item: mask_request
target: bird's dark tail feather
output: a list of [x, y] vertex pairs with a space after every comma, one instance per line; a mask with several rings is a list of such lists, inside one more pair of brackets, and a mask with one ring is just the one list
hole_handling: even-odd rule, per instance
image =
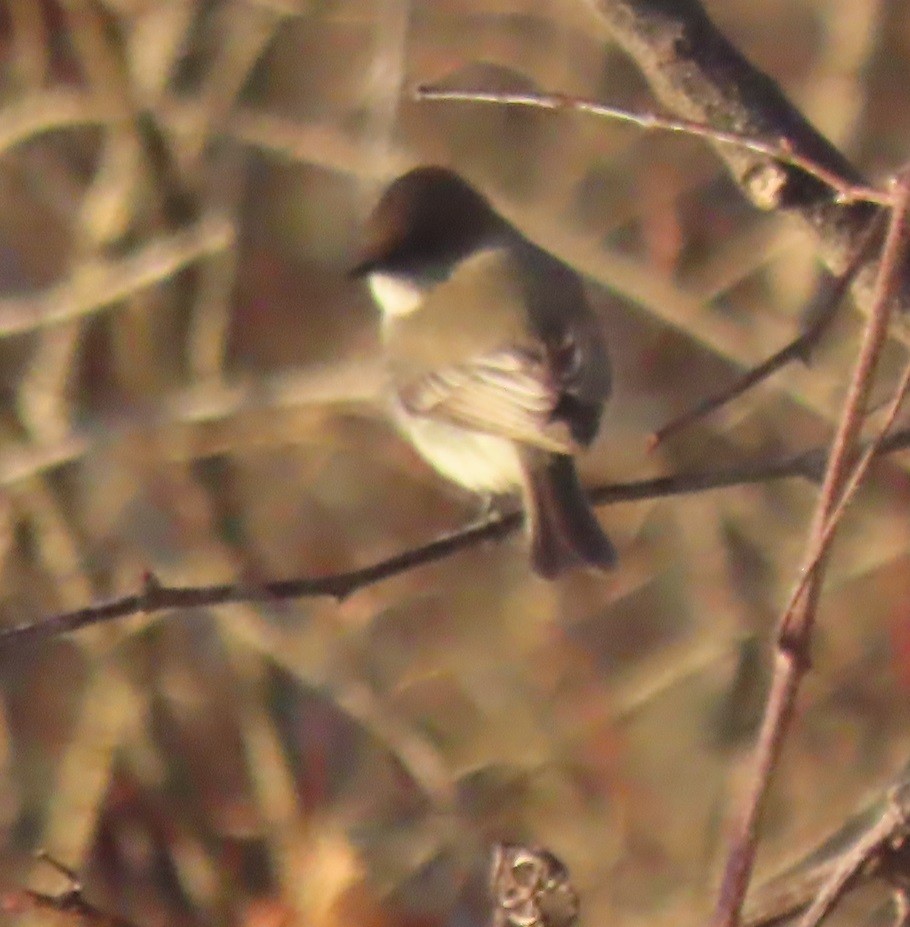
[[531, 540], [531, 560], [534, 571], [543, 578], [553, 579], [570, 568], [585, 567], [603, 570], [613, 567], [617, 559], [615, 548], [600, 526], [579, 481], [572, 457], [551, 453], [543, 463], [529, 468], [527, 510]]

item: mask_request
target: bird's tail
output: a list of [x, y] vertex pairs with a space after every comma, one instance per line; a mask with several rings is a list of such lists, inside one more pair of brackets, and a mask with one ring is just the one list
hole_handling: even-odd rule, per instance
[[528, 467], [526, 501], [527, 516], [531, 540], [531, 560], [534, 571], [544, 578], [553, 579], [572, 567], [585, 567], [603, 570], [613, 567], [617, 559], [615, 548], [600, 526], [579, 481], [572, 457], [560, 454], [550, 454]]

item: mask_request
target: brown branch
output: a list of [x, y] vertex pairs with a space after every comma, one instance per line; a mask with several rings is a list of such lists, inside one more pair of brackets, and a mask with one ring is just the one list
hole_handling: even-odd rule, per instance
[[645, 130], [673, 132], [707, 139], [717, 143], [735, 146], [752, 153], [764, 155], [780, 163], [798, 168], [834, 191], [838, 202], [849, 203], [863, 201], [890, 206], [892, 197], [890, 192], [849, 180], [842, 174], [794, 150], [785, 136], [762, 138], [735, 131], [727, 131], [706, 123], [688, 119], [674, 118], [650, 112], [636, 112], [624, 108], [564, 94], [501, 92], [477, 90], [458, 90], [429, 86], [418, 86], [413, 93], [417, 100], [447, 102], [474, 102], [526, 107], [561, 112], [580, 112], [636, 126]]
[[836, 506], [827, 521], [822, 532], [810, 548], [806, 556], [807, 563], [784, 611], [785, 616], [793, 613], [819, 565], [821, 561], [828, 553], [840, 522], [866, 476], [874, 458], [884, 443], [910, 388], [910, 362], [905, 367], [883, 423], [874, 439], [869, 443], [846, 483]]
[[[851, 185], [863, 185], [860, 173], [799, 113], [772, 79], [752, 65], [718, 30], [697, 0], [587, 0], [622, 48], [637, 64], [660, 103], [677, 116], [747, 137], [784, 139], [789, 150]], [[717, 150], [745, 194], [764, 209], [770, 205], [800, 216], [816, 237], [820, 256], [834, 275], [844, 271], [872, 217], [880, 207], [869, 203], [842, 203], [828, 185], [799, 167], [782, 164], [779, 160], [726, 143], [716, 143]], [[874, 297], [876, 259], [870, 259], [858, 276], [853, 291], [861, 307], [870, 312]], [[902, 274], [899, 301], [902, 307], [910, 306], [910, 281]]]
[[650, 448], [655, 448], [670, 437], [708, 416], [772, 375], [793, 360], [805, 358], [809, 350], [817, 344], [822, 332], [835, 317], [833, 311], [828, 317], [820, 320], [819, 324], [808, 330], [760, 363], [739, 376], [733, 383], [714, 394], [705, 398], [684, 412], [669, 421], [654, 432], [648, 442]]
[[903, 775], [883, 797], [847, 820], [840, 828], [807, 854], [803, 861], [759, 888], [750, 898], [742, 921], [748, 927], [769, 927], [802, 913], [804, 921], [817, 923], [820, 913], [829, 911], [843, 894], [873, 879], [899, 884], [904, 881], [906, 857], [905, 843], [910, 832], [910, 784]]
[[16, 102], [0, 109], [0, 153], [5, 153], [15, 146], [30, 141], [43, 134], [77, 128], [92, 127], [104, 124], [113, 117], [110, 109], [94, 98], [82, 92], [65, 89], [49, 89], [34, 92], [21, 96]]
[[[263, 582], [254, 586], [242, 583], [184, 587], [168, 587], [150, 575], [140, 592], [13, 626], [0, 630], [0, 652], [28, 643], [34, 643], [91, 625], [141, 613], [146, 614], [174, 609], [210, 607], [233, 602], [277, 601], [326, 596], [341, 600], [366, 587], [416, 568], [436, 562], [481, 543], [502, 540], [519, 529], [523, 520], [522, 512], [514, 511], [494, 517], [362, 568], [321, 577], [304, 577]], [[819, 483], [825, 470], [826, 448], [816, 447], [776, 461], [760, 461], [719, 469], [676, 474], [626, 483], [601, 485], [588, 491], [592, 502], [598, 506], [695, 493], [796, 477]], [[910, 447], [909, 427], [893, 433], [876, 444], [872, 456], [879, 457]]]
[[889, 849], [893, 840], [906, 839], [910, 813], [907, 803], [908, 798], [906, 786], [893, 790], [889, 795], [885, 809], [875, 824], [862, 834], [848, 851], [843, 854], [837, 865], [799, 921], [797, 927], [816, 927], [830, 911], [860, 870]]
[[84, 885], [75, 872], [43, 851], [38, 854], [38, 859], [50, 866], [65, 877], [70, 885], [61, 893], [52, 895], [28, 889], [5, 893], [0, 899], [0, 912], [13, 914], [23, 914], [27, 912], [50, 912], [70, 918], [89, 927], [133, 927], [132, 922], [98, 908], [84, 897]]
[[209, 215], [176, 232], [154, 238], [132, 252], [121, 257], [94, 261], [79, 268], [71, 278], [35, 296], [0, 298], [0, 338], [24, 333], [76, 319], [118, 302], [139, 291], [171, 277], [188, 265], [233, 246], [237, 234], [232, 223], [219, 215]]
[[815, 552], [819, 549], [830, 518], [837, 505], [848, 476], [877, 362], [885, 342], [899, 279], [899, 266], [904, 254], [907, 210], [910, 205], [910, 185], [904, 176], [889, 225], [873, 304], [832, 448], [808, 538], [802, 573], [812, 572], [803, 594], [795, 599], [796, 604], [785, 611], [780, 620], [773, 678], [754, 756], [750, 788], [733, 832], [714, 921], [717, 926], [728, 927], [737, 924], [753, 868], [757, 836], [768, 787], [792, 716], [799, 685], [808, 667], [808, 654], [822, 583], [826, 558], [816, 559]]
[[734, 383], [704, 400], [655, 431], [650, 444], [655, 447], [667, 438], [713, 412], [769, 377], [792, 360], [798, 359], [806, 362], [834, 319], [839, 305], [863, 264], [867, 261], [884, 225], [882, 212], [870, 225], [848, 265], [840, 275], [825, 277], [811, 300], [801, 313], [803, 328], [801, 335], [772, 355], [740, 376]]
[[786, 874], [778, 876], [749, 894], [742, 917], [743, 927], [771, 927], [791, 919], [805, 911], [817, 896], [822, 887], [828, 882], [842, 862], [842, 855], [837, 855], [811, 865], [804, 862]]

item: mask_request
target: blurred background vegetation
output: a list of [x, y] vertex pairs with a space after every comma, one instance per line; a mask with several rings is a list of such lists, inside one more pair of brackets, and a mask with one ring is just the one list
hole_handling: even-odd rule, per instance
[[[365, 292], [345, 276], [361, 221], [383, 183], [412, 163], [445, 163], [463, 172], [530, 236], [588, 274], [616, 367], [616, 388], [600, 441], [582, 463], [586, 480], [599, 483], [771, 457], [825, 443], [842, 396], [858, 323], [847, 311], [810, 367], [796, 366], [649, 454], [646, 439], [656, 427], [791, 338], [818, 275], [811, 242], [801, 228], [748, 206], [704, 144], [569, 115], [410, 101], [414, 84], [567, 91], [638, 109], [653, 108], [645, 85], [581, 0], [3, 0], [0, 11], [0, 603], [7, 626], [138, 589], [147, 569], [173, 585], [326, 574], [371, 563], [469, 523], [478, 505], [441, 481], [394, 435], [377, 402], [377, 321]], [[520, 538], [474, 549], [335, 601], [243, 605], [130, 618], [0, 657], [0, 875], [3, 887], [60, 888], [60, 879], [31, 861], [38, 846], [81, 871], [93, 900], [141, 925], [218, 923], [325, 927], [486, 922], [485, 872], [491, 839], [545, 843], [567, 863], [582, 899], [582, 924], [699, 923], [710, 909], [728, 807], [737, 794], [764, 693], [774, 618], [789, 591], [816, 489], [794, 480], [604, 508], [602, 518], [621, 550], [621, 566], [607, 579], [578, 575], [550, 585], [531, 577]], [[811, 674], [773, 795], [759, 863], [766, 873], [794, 858], [904, 765], [910, 755], [910, 581], [907, 454], [881, 461], [846, 522], [829, 577]], [[910, 7], [892, 0], [709, 0], [709, 13], [843, 151], [874, 177], [903, 162], [910, 133]]]

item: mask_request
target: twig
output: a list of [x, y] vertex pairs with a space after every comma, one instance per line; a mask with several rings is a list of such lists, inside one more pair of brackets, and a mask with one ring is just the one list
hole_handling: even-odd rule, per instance
[[235, 229], [230, 222], [217, 215], [211, 215], [177, 232], [151, 240], [130, 254], [116, 259], [101, 259], [83, 268], [69, 279], [36, 296], [16, 298], [0, 298], [0, 338], [32, 331], [87, 315], [103, 307], [117, 303], [133, 293], [169, 278], [185, 267], [207, 256], [231, 248], [236, 236]]
[[518, 106], [562, 112], [580, 112], [638, 126], [643, 129], [681, 133], [739, 147], [751, 152], [764, 155], [799, 169], [821, 181], [835, 192], [839, 203], [868, 202], [890, 206], [893, 196], [892, 192], [846, 180], [840, 173], [830, 170], [820, 163], [795, 151], [787, 137], [765, 139], [734, 131], [726, 131], [698, 121], [671, 117], [649, 112], [635, 112], [619, 107], [564, 94], [500, 92], [477, 90], [458, 90], [419, 85], [414, 92], [415, 99], [426, 101], [468, 102]]
[[841, 855], [812, 864], [803, 863], [790, 872], [773, 878], [770, 883], [759, 886], [754, 893], [750, 892], [742, 918], [743, 927], [770, 927], [792, 918], [805, 911], [840, 864]]
[[743, 921], [749, 927], [768, 927], [802, 913], [805, 921], [810, 907], [815, 907], [814, 920], [822, 909], [822, 901], [827, 912], [843, 893], [872, 879], [901, 884], [903, 878], [892, 878], [892, 872], [903, 872], [904, 848], [910, 825], [910, 786], [905, 773], [883, 796], [850, 818], [833, 834], [828, 836], [797, 865], [759, 888], [750, 898]]
[[75, 870], [50, 855], [47, 850], [42, 849], [36, 852], [36, 858], [39, 862], [43, 862], [66, 878], [70, 884], [70, 889], [81, 893], [84, 889], [84, 885], [81, 879], [75, 871]]
[[701, 401], [656, 430], [651, 436], [648, 442], [648, 447], [653, 450], [671, 436], [685, 429], [719, 409], [747, 391], [752, 387], [765, 380], [792, 360], [805, 358], [808, 349], [815, 345], [823, 330], [833, 317], [833, 313], [820, 325], [809, 330], [757, 365], [748, 370], [730, 385]]
[[899, 278], [900, 259], [904, 251], [907, 212], [910, 205], [910, 187], [904, 175], [897, 187], [898, 195], [890, 220], [873, 302], [833, 445], [809, 534], [802, 573], [811, 570], [811, 577], [793, 609], [785, 611], [780, 620], [773, 678], [755, 751], [750, 789], [734, 828], [714, 919], [718, 927], [737, 925], [753, 868], [757, 836], [767, 791], [791, 719], [800, 682], [808, 667], [808, 654], [824, 573], [825, 557], [816, 563], [814, 555], [845, 484], [878, 359], [885, 342]]
[[649, 444], [654, 448], [668, 437], [713, 412], [765, 379], [795, 358], [806, 361], [835, 317], [836, 310], [863, 264], [867, 261], [884, 225], [885, 212], [878, 214], [863, 237], [845, 270], [834, 277], [826, 276], [812, 300], [803, 310], [804, 330], [800, 336], [759, 364], [753, 367], [731, 385], [704, 400], [655, 431]]
[[874, 825], [864, 832], [848, 852], [843, 854], [838, 864], [799, 921], [797, 927], [816, 927], [832, 908], [856, 874], [873, 859], [886, 851], [895, 838], [906, 837], [908, 822], [906, 785], [903, 789], [895, 789], [889, 794], [886, 808]]
[[52, 895], [28, 889], [7, 893], [0, 898], [0, 911], [7, 913], [23, 913], [29, 911], [50, 911], [93, 927], [133, 927], [132, 922], [98, 908], [84, 897], [84, 887], [82, 881], [72, 869], [52, 857], [44, 850], [37, 854], [38, 859], [50, 866], [66, 878], [69, 883], [69, 887], [59, 894]]
[[[494, 517], [362, 568], [322, 577], [302, 577], [264, 582], [252, 587], [247, 584], [223, 584], [207, 586], [172, 587], [161, 584], [151, 575], [143, 591], [68, 612], [63, 612], [0, 630], [0, 653], [21, 644], [34, 643], [91, 625], [141, 613], [147, 614], [174, 609], [208, 607], [234, 602], [275, 601], [327, 596], [341, 600], [366, 587], [416, 568], [436, 562], [481, 543], [500, 541], [519, 529], [524, 515], [516, 511]], [[676, 474], [626, 483], [601, 485], [588, 491], [592, 503], [599, 506], [671, 496], [698, 493], [736, 486], [797, 477], [816, 482], [821, 480], [826, 464], [826, 448], [816, 447], [776, 461], [761, 461], [719, 469]], [[910, 447], [910, 429], [903, 429], [866, 448], [875, 458]]]
[[[619, 45], [638, 66], [660, 104], [675, 115], [757, 138], [785, 138], [791, 149], [839, 177], [848, 185], [862, 185], [862, 176], [837, 149], [808, 122], [771, 77], [757, 69], [717, 27], [698, 0], [586, 0]], [[775, 205], [800, 215], [819, 242], [819, 254], [835, 274], [845, 266], [859, 236], [866, 230], [874, 208], [867, 203], [847, 204], [837, 202], [829, 185], [800, 169], [792, 169], [778, 161], [730, 144], [717, 144], [718, 153], [745, 194], [763, 206], [770, 201], [765, 192], [772, 191]], [[860, 274], [855, 289], [864, 308], [871, 306], [872, 272]]]
[[109, 107], [86, 93], [60, 89], [49, 89], [31, 93], [22, 97], [16, 102], [0, 110], [0, 154], [17, 145], [29, 141], [42, 134], [67, 129], [96, 126], [107, 122], [113, 115]]
[[845, 512], [865, 478], [875, 456], [880, 452], [910, 387], [910, 361], [905, 368], [886, 415], [885, 419], [876, 436], [866, 448], [844, 487], [841, 497], [807, 558], [809, 565], [804, 569], [784, 611], [785, 616], [792, 614], [819, 564], [828, 553], [835, 534]]

